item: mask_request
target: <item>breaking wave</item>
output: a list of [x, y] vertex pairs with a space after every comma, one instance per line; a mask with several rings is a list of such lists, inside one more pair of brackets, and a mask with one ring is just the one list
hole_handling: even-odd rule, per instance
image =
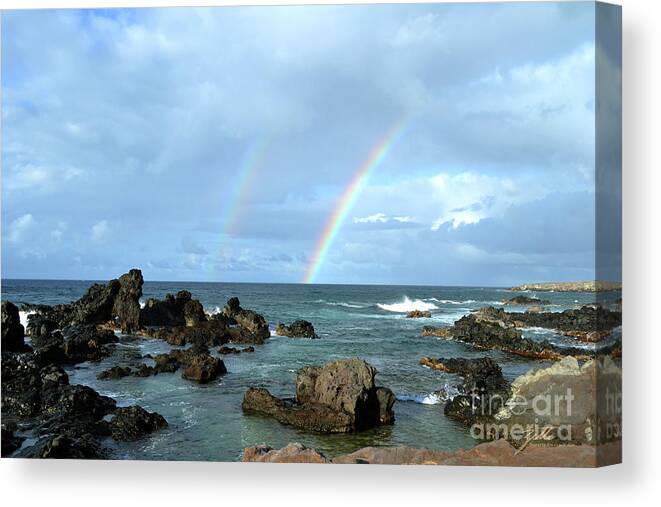
[[415, 310], [419, 310], [423, 311], [428, 310], [439, 309], [435, 304], [418, 299], [412, 300], [407, 297], [409, 296], [405, 296], [402, 302], [389, 304], [379, 303], [376, 305], [383, 310], [392, 312], [405, 313]]
[[30, 315], [35, 313], [34, 309], [29, 311], [19, 311], [19, 318], [20, 322], [24, 327], [24, 329], [27, 329], [28, 317]]

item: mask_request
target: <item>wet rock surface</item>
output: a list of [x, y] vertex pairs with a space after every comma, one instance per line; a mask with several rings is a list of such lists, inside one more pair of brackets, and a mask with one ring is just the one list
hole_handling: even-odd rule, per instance
[[319, 338], [313, 326], [310, 322], [303, 320], [296, 320], [290, 325], [286, 325], [280, 322], [276, 327], [276, 334], [279, 336], [284, 336], [294, 338], [304, 338], [315, 339]]
[[338, 433], [358, 431], [380, 425], [394, 423], [394, 413], [392, 409], [395, 399], [394, 395], [389, 389], [376, 386], [374, 382], [376, 371], [372, 366], [360, 359], [347, 359], [332, 362], [322, 366], [311, 366], [302, 368], [297, 375], [295, 399], [280, 399], [273, 396], [265, 389], [251, 388], [245, 394], [242, 407], [245, 412], [270, 416], [281, 422], [312, 431], [327, 433]]
[[267, 322], [263, 316], [252, 310], [248, 310], [241, 308], [239, 299], [235, 297], [229, 299], [223, 310], [222, 314], [230, 324], [236, 324], [236, 326], [230, 327], [231, 342], [235, 343], [254, 344], [263, 344], [270, 336], [270, 331]]
[[551, 303], [549, 300], [544, 300], [539, 298], [521, 295], [502, 301], [503, 304], [508, 305], [521, 305], [525, 306], [530, 305], [547, 305]]
[[461, 358], [438, 359], [423, 357], [420, 362], [422, 365], [445, 372], [460, 375], [463, 379], [458, 388], [459, 394], [446, 402], [444, 409], [445, 415], [466, 425], [492, 420], [496, 414], [510, 397], [511, 391], [509, 382], [504, 378], [500, 367], [492, 358], [465, 359]]
[[167, 422], [164, 417], [157, 413], [147, 411], [141, 407], [137, 406], [118, 408], [114, 413], [114, 415], [110, 422], [111, 431], [113, 439], [120, 441], [131, 441], [136, 440], [148, 434], [167, 426]]
[[407, 313], [406, 318], [431, 318], [431, 311], [414, 310]]

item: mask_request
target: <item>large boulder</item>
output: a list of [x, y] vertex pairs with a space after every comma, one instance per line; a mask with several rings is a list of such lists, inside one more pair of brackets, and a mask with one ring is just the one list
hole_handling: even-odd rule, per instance
[[110, 422], [112, 435], [113, 439], [120, 441], [133, 441], [164, 427], [168, 424], [164, 417], [155, 412], [149, 412], [139, 406], [133, 406], [118, 408], [114, 413], [114, 415]]
[[194, 356], [185, 367], [182, 373], [182, 378], [203, 384], [208, 383], [218, 378], [219, 375], [227, 374], [227, 371], [224, 362], [220, 359], [209, 354]]
[[286, 325], [280, 322], [276, 327], [276, 334], [279, 336], [283, 336], [295, 338], [304, 338], [317, 339], [318, 337], [312, 324], [305, 320], [296, 320], [290, 325]]
[[[512, 384], [512, 395], [503, 408], [496, 415], [496, 419], [512, 442], [519, 444], [525, 439], [536, 442], [563, 444], [582, 443], [594, 445], [621, 440], [622, 411], [621, 386], [622, 374], [620, 366], [607, 355], [581, 364], [573, 357], [567, 357], [547, 368], [532, 370], [514, 380]], [[523, 436], [519, 428], [524, 428]]]
[[207, 320], [202, 304], [197, 300], [192, 299], [191, 293], [186, 290], [182, 290], [175, 295], [167, 294], [164, 300], [159, 300], [151, 298], [146, 301], [145, 307], [140, 310], [140, 323], [144, 326], [194, 326]]
[[391, 424], [394, 420], [393, 404], [396, 398], [389, 389], [376, 386], [374, 380], [377, 371], [366, 362], [357, 358], [331, 362], [321, 367], [310, 366], [299, 370], [296, 383], [296, 400], [277, 399], [265, 389], [250, 388], [245, 395], [242, 406], [244, 411], [268, 415], [283, 423], [318, 432], [338, 433], [364, 430], [382, 424]]
[[3, 352], [12, 351], [22, 351], [26, 349], [24, 341], [24, 327], [20, 322], [19, 310], [14, 304], [8, 301], [2, 301], [1, 306], [1, 347]]
[[290, 443], [282, 449], [274, 449], [265, 445], [261, 445], [250, 447], [244, 449], [243, 458], [243, 462], [281, 463], [314, 463], [316, 464], [329, 463], [329, 461], [324, 455], [317, 451], [306, 447], [299, 443]]

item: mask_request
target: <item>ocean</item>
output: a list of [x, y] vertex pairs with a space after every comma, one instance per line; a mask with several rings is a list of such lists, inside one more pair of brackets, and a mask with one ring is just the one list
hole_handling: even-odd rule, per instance
[[[455, 394], [460, 379], [456, 376], [422, 367], [418, 362], [422, 356], [471, 358], [489, 356], [499, 363], [505, 376], [511, 380], [533, 368], [549, 366], [546, 362], [533, 361], [494, 351], [480, 351], [461, 343], [434, 337], [421, 337], [423, 325], [449, 325], [472, 310], [488, 305], [502, 307], [502, 301], [517, 294], [503, 288], [459, 287], [211, 283], [187, 282], [145, 282], [143, 300], [187, 289], [203, 304], [207, 312], [218, 312], [230, 296], [237, 296], [244, 308], [257, 310], [269, 321], [273, 336], [254, 352], [222, 356], [229, 373], [209, 385], [199, 385], [182, 379], [179, 373], [158, 375], [146, 378], [128, 377], [118, 380], [96, 380], [100, 371], [116, 365], [134, 365], [143, 361], [142, 355], [166, 352], [173, 347], [161, 341], [134, 335], [121, 335], [115, 354], [98, 363], [82, 363], [67, 369], [71, 383], [83, 384], [117, 400], [119, 406], [138, 404], [165, 417], [170, 426], [137, 442], [126, 443], [108, 442], [119, 458], [129, 459], [238, 461], [245, 447], [264, 443], [276, 449], [294, 441], [313, 447], [331, 457], [367, 446], [394, 446], [401, 445], [449, 450], [471, 447], [479, 443], [470, 436], [467, 429], [443, 415], [444, 400]], [[296, 371], [305, 365], [320, 365], [331, 360], [358, 356], [377, 368], [377, 384], [391, 388], [397, 397], [395, 424], [351, 435], [317, 435], [285, 426], [271, 419], [242, 414], [241, 398], [249, 386], [265, 387], [277, 396], [294, 396]], [[93, 281], [2, 280], [2, 297], [15, 303], [48, 304], [66, 303], [79, 298]], [[594, 293], [530, 292], [528, 296], [535, 296], [552, 301], [549, 311], [559, 311], [595, 302]], [[274, 336], [277, 322], [291, 323], [295, 319], [309, 320], [315, 327], [320, 340], [296, 339]], [[577, 343], [550, 330], [531, 328], [524, 330], [524, 336], [568, 345]], [[432, 318], [408, 319], [404, 316], [412, 309], [431, 310]], [[525, 307], [507, 306], [507, 311], [524, 311]], [[612, 292], [613, 301], [620, 296], [620, 292]]]

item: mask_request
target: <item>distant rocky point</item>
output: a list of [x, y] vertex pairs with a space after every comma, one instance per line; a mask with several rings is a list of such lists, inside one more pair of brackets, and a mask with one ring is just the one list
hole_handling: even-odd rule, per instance
[[622, 286], [621, 282], [597, 281], [568, 282], [557, 282], [535, 283], [528, 284], [512, 287], [508, 290], [517, 291], [546, 291], [569, 292], [591, 292], [604, 291], [621, 290]]

